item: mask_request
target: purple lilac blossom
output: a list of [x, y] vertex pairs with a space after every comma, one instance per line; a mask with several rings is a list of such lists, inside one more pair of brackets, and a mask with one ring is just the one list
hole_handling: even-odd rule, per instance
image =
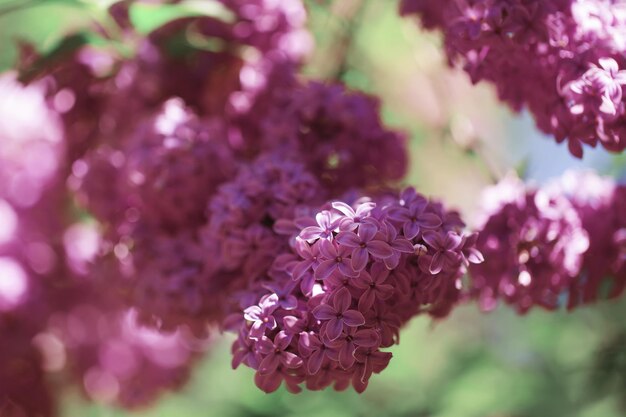
[[[199, 116], [224, 116], [227, 111], [243, 100], [251, 103], [270, 85], [264, 81], [265, 75], [288, 72], [290, 79], [312, 47], [312, 38], [306, 29], [306, 10], [300, 0], [268, 1], [213, 0], [225, 6], [226, 12], [215, 16], [194, 16], [181, 18], [165, 23], [146, 35], [137, 32], [130, 22], [129, 9], [134, 1], [117, 1], [109, 10], [113, 18], [120, 26], [121, 31], [104, 32], [104, 36], [132, 45], [130, 58], [107, 49], [88, 45], [66, 51], [62, 59], [50, 59], [37, 53], [31, 45], [22, 45], [21, 76], [26, 82], [42, 78], [46, 84], [46, 95], [49, 105], [57, 111], [63, 121], [69, 164], [80, 158], [97, 144], [116, 146], [136, 127], [134, 121], [156, 111], [170, 98], [179, 97]], [[219, 47], [198, 46], [204, 40], [209, 43], [220, 39]], [[69, 35], [66, 40], [71, 43], [74, 35]]]
[[127, 161], [124, 174], [129, 188], [127, 192], [137, 200], [132, 202], [144, 220], [167, 229], [174, 229], [197, 226], [205, 221], [204, 210], [206, 202], [221, 183], [234, 175], [236, 166], [232, 153], [225, 140], [225, 133], [217, 122], [197, 120], [193, 114], [186, 109], [181, 101], [172, 99], [165, 102], [161, 111], [145, 126], [140, 126], [136, 134], [129, 138], [123, 150]]
[[[499, 298], [517, 308], [520, 313], [525, 313], [535, 304], [550, 310], [559, 307], [559, 296], [573, 283], [580, 271], [584, 253], [588, 247], [588, 237], [574, 208], [564, 196], [551, 194], [541, 190], [526, 190], [521, 181], [513, 177], [508, 177], [498, 185], [486, 191], [487, 210], [485, 223], [478, 227], [480, 231], [476, 244], [485, 257], [485, 263], [470, 266], [472, 282], [470, 293], [479, 300], [482, 309], [487, 310], [494, 309]], [[499, 205], [494, 205], [490, 195], [497, 196]]]
[[0, 197], [16, 206], [26, 208], [35, 205], [49, 184], [56, 179], [64, 157], [63, 128], [58, 114], [46, 102], [44, 83], [34, 83], [26, 87], [18, 82], [16, 73], [11, 72], [0, 75], [0, 156]]
[[307, 167], [319, 180], [322, 184], [334, 194], [344, 192], [351, 188], [365, 188], [383, 183], [400, 180], [406, 173], [408, 163], [404, 136], [385, 127], [382, 123], [380, 115], [380, 104], [377, 99], [358, 92], [351, 92], [341, 85], [328, 85], [317, 82], [310, 82], [291, 89], [269, 104], [269, 108], [261, 123], [262, 147], [269, 148], [285, 144], [291, 146], [300, 153]]
[[179, 388], [188, 380], [190, 367], [199, 354], [206, 346], [181, 330], [165, 333], [139, 326], [133, 311], [122, 309], [97, 301], [87, 304], [77, 304], [65, 314], [56, 316], [51, 321], [50, 332], [64, 342], [68, 357], [68, 367], [80, 383], [85, 393], [93, 400], [104, 403], [117, 404], [129, 409], [144, 407], [150, 404], [165, 391]]
[[624, 187], [615, 184], [612, 179], [600, 177], [592, 172], [575, 172], [571, 171], [541, 188], [527, 187], [515, 177], [509, 177], [485, 193], [482, 225], [475, 245], [484, 255], [485, 263], [470, 266], [470, 295], [478, 300], [482, 309], [490, 310], [496, 307], [498, 299], [510, 304], [523, 314], [535, 305], [551, 310], [561, 307], [566, 299], [568, 309], [593, 302], [600, 298], [614, 298], [622, 293], [626, 284], [626, 272], [623, 261], [623, 242], [619, 237], [624, 229]]
[[[200, 241], [200, 227], [208, 221], [204, 209], [222, 181], [233, 180], [238, 163], [250, 163], [245, 154], [234, 164], [235, 142], [223, 127], [225, 113], [244, 89], [250, 100], [265, 90], [257, 75], [287, 73], [289, 80], [312, 44], [304, 26], [306, 15], [301, 1], [290, 1], [224, 2], [235, 14], [234, 21], [205, 18], [183, 19], [156, 29], [145, 40], [123, 23], [125, 10], [114, 7], [123, 40], [137, 47], [129, 59], [113, 51], [84, 46], [52, 58], [38, 55], [30, 45], [23, 45], [19, 76], [11, 72], [0, 76], [0, 264], [0, 414], [54, 416], [54, 401], [45, 372], [72, 369], [75, 382], [93, 399], [132, 408], [145, 407], [168, 389], [179, 389], [187, 379], [192, 362], [207, 347], [185, 332], [205, 328], [224, 319], [224, 305], [232, 301], [229, 291], [249, 285], [235, 270], [219, 270], [219, 241]], [[262, 204], [273, 198], [272, 214], [284, 218], [295, 202], [318, 205], [319, 201], [310, 198], [310, 177], [291, 187], [280, 184], [266, 189]], [[174, 37], [193, 34], [224, 40], [224, 50], [212, 51], [184, 44], [182, 53], [168, 49]], [[272, 231], [265, 218], [240, 236], [243, 243], [249, 237], [262, 248]], [[289, 285], [271, 288], [281, 294], [281, 307], [290, 307]]]
[[450, 63], [462, 66], [474, 83], [485, 80], [495, 85], [499, 98], [517, 112], [527, 108], [534, 117], [537, 125], [543, 132], [553, 135], [559, 143], [567, 141], [570, 152], [580, 158], [583, 154], [583, 145], [595, 147], [598, 143], [609, 151], [620, 152], [626, 148], [626, 108], [622, 91], [626, 81], [626, 6], [620, 2], [601, 0], [564, 0], [552, 1], [530, 0], [482, 0], [476, 1], [402, 0], [400, 12], [404, 15], [419, 15], [424, 27], [430, 29], [440, 29], [444, 35], [445, 49]]
[[[460, 299], [460, 277], [465, 272], [466, 261], [479, 262], [480, 258], [469, 235], [464, 235], [457, 214], [445, 211], [439, 203], [430, 202], [409, 188], [396, 197], [385, 196], [372, 200], [358, 200], [353, 206], [337, 200], [325, 205], [316, 213], [311, 213], [285, 251], [291, 254], [273, 263], [266, 278], [281, 288], [289, 288], [297, 301], [295, 308], [278, 305], [278, 294], [266, 291], [252, 290], [259, 303], [246, 308], [243, 319], [235, 329], [240, 336], [233, 346], [233, 367], [243, 363], [256, 370], [255, 382], [259, 388], [267, 392], [275, 391], [283, 381], [289, 391], [298, 392], [303, 382], [308, 389], [317, 390], [331, 386], [340, 391], [352, 385], [357, 392], [365, 390], [372, 374], [381, 372], [389, 363], [392, 353], [380, 351], [398, 342], [398, 333], [401, 326], [417, 314], [424, 313], [443, 318]], [[410, 227], [411, 237], [405, 236], [406, 224], [417, 222], [424, 225], [424, 231]], [[405, 212], [414, 213], [416, 218], [398, 215]], [[273, 339], [275, 350], [267, 348]], [[384, 261], [394, 257], [392, 264]], [[474, 255], [465, 256], [463, 250]], [[319, 226], [304, 226], [313, 223]]]
[[591, 303], [603, 298], [616, 298], [622, 294], [626, 286], [626, 269], [624, 265], [624, 241], [620, 239], [626, 229], [626, 218], [624, 214], [626, 207], [626, 186], [616, 183], [611, 177], [603, 177], [592, 171], [568, 171], [546, 186], [551, 192], [565, 195], [576, 210], [589, 237], [589, 247], [584, 256], [580, 275], [570, 289], [568, 308]]

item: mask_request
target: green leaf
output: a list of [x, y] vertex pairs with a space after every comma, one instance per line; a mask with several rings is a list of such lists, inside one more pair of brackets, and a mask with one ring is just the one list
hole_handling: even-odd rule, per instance
[[19, 70], [19, 78], [21, 82], [27, 83], [47, 74], [50, 71], [60, 62], [70, 56], [82, 47], [90, 43], [92, 36], [87, 33], [80, 32], [65, 37], [53, 48], [39, 57], [29, 66]]

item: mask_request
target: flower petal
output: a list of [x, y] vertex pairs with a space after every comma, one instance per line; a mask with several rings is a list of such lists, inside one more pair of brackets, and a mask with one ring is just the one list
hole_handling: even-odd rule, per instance
[[413, 253], [414, 251], [413, 244], [407, 239], [402, 238], [398, 238], [391, 242], [391, 247], [396, 251], [404, 253]]
[[312, 266], [314, 262], [313, 260], [307, 260], [299, 262], [294, 266], [294, 267], [291, 273], [293, 279], [296, 280], [300, 279]]
[[249, 321], [253, 321], [260, 320], [260, 318], [262, 311], [260, 307], [258, 306], [250, 306], [244, 310], [244, 318]]
[[342, 262], [338, 264], [339, 271], [344, 275], [348, 277], [355, 277], [359, 275], [359, 271], [355, 271], [352, 266], [351, 261], [351, 259], [347, 258], [348, 259], [343, 259], [343, 261]]
[[280, 305], [283, 309], [288, 310], [292, 310], [296, 308], [298, 304], [297, 298], [293, 295], [287, 295], [280, 303]]
[[299, 235], [300, 238], [306, 240], [312, 240], [320, 238], [320, 237], [323, 232], [323, 231], [320, 227], [316, 226], [308, 226], [301, 231]]
[[343, 313], [343, 322], [348, 326], [352, 327], [356, 327], [365, 324], [365, 319], [363, 314], [356, 310], [348, 310]]
[[354, 271], [360, 271], [364, 270], [366, 266], [369, 259], [368, 249], [358, 247], [353, 250], [351, 257], [351, 266]]
[[317, 373], [320, 369], [322, 365], [323, 361], [325, 355], [323, 350], [317, 350], [312, 353], [308, 360], [307, 366], [307, 370], [309, 374], [313, 375]]
[[284, 365], [289, 368], [294, 369], [299, 367], [303, 364], [303, 360], [300, 357], [293, 353], [283, 351], [280, 355], [280, 359], [283, 364]]
[[240, 349], [233, 353], [233, 355], [231, 363], [232, 369], [237, 369], [247, 356], [249, 352], [246, 350]]
[[377, 240], [373, 240], [367, 243], [367, 250], [373, 255], [379, 258], [383, 259], [389, 257], [393, 255], [393, 251], [390, 245], [383, 241]]
[[361, 240], [355, 233], [347, 231], [338, 233], [335, 239], [339, 244], [347, 247], [354, 248], [359, 247], [361, 243]]
[[313, 309], [312, 313], [315, 318], [319, 320], [329, 320], [337, 317], [337, 312], [334, 308], [327, 304], [321, 304]]
[[370, 288], [368, 288], [361, 296], [359, 299], [358, 305], [358, 309], [361, 311], [366, 311], [370, 309], [374, 303], [375, 301], [375, 295], [374, 291]]
[[338, 265], [334, 259], [332, 260], [326, 260], [321, 263], [315, 271], [314, 275], [316, 279], [323, 280], [327, 279], [336, 270]]
[[396, 268], [399, 264], [400, 260], [400, 254], [396, 252], [393, 256], [382, 259], [385, 265], [388, 270], [392, 270]]
[[362, 242], [367, 242], [371, 241], [374, 237], [378, 230], [378, 229], [374, 224], [370, 223], [362, 223], [359, 227], [358, 232], [358, 236]]
[[436, 232], [427, 232], [423, 234], [422, 238], [428, 245], [434, 249], [438, 249], [442, 247], [443, 245], [443, 240], [440, 234]]
[[277, 369], [280, 362], [280, 356], [273, 353], [271, 353], [263, 359], [259, 367], [258, 371], [263, 374], [268, 374], [273, 372]]
[[336, 247], [335, 246], [331, 241], [326, 240], [322, 240], [317, 242], [317, 246], [323, 258], [328, 259], [334, 259], [338, 256], [338, 252]]
[[280, 331], [275, 337], [274, 342], [275, 347], [280, 350], [284, 350], [288, 347], [291, 342], [292, 338], [292, 336], [288, 334], [284, 331]]
[[349, 309], [352, 301], [352, 297], [349, 291], [344, 287], [343, 287], [334, 293], [333, 298], [333, 302], [334, 310], [338, 313], [342, 313]]
[[333, 202], [331, 203], [332, 207], [340, 212], [346, 216], [351, 217], [349, 218], [354, 218], [356, 214], [353, 208], [349, 205], [343, 202], [337, 201], [338, 202]]
[[441, 219], [437, 215], [430, 213], [425, 213], [421, 215], [420, 215], [418, 219], [420, 226], [424, 228], [430, 229], [439, 227], [442, 223]]
[[354, 343], [359, 346], [368, 348], [375, 347], [379, 345], [380, 339], [378, 332], [373, 329], [364, 329], [356, 332], [353, 338]]
[[325, 323], [325, 327], [326, 335], [330, 341], [336, 340], [340, 337], [343, 330], [343, 322], [335, 317], [334, 317]]
[[255, 384], [263, 391], [267, 393], [271, 393], [277, 390], [280, 386], [282, 382], [282, 375], [277, 372], [269, 374], [264, 374], [258, 371], [255, 375]]
[[444, 244], [445, 248], [449, 250], [454, 250], [461, 246], [463, 242], [462, 236], [459, 235], [453, 232], [448, 232], [445, 237]]
[[418, 234], [420, 230], [418, 223], [414, 221], [409, 220], [404, 223], [403, 227], [403, 231], [404, 235], [407, 239], [411, 239], [415, 238]]
[[260, 340], [264, 335], [266, 326], [264, 325], [266, 324], [261, 321], [255, 321], [251, 327], [249, 333], [249, 338], [253, 340]]
[[262, 337], [261, 339], [256, 342], [255, 347], [257, 351], [264, 355], [266, 355], [274, 351], [275, 347], [271, 340], [270, 339], [266, 337]]
[[345, 369], [350, 367], [355, 363], [355, 359], [353, 355], [355, 348], [354, 343], [344, 343], [340, 349], [338, 357], [340, 366]]
[[356, 213], [358, 216], [362, 216], [369, 213], [370, 212], [376, 207], [376, 203], [372, 202], [367, 202], [360, 204], [357, 208]]
[[429, 272], [434, 275], [437, 274], [442, 271], [444, 264], [444, 257], [441, 252], [436, 252], [438, 253], [435, 253], [431, 261], [429, 268]]

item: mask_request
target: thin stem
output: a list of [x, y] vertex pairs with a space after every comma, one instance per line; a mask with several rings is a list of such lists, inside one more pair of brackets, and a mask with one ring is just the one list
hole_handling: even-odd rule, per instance
[[365, 7], [365, 2], [362, 0], [355, 0], [354, 3], [347, 13], [342, 17], [346, 23], [345, 24], [345, 28], [342, 32], [336, 49], [337, 50], [335, 59], [332, 61], [338, 63], [335, 68], [334, 72], [330, 78], [336, 81], [341, 81], [349, 69], [348, 59], [352, 46], [355, 35], [359, 28], [362, 14], [364, 13]]

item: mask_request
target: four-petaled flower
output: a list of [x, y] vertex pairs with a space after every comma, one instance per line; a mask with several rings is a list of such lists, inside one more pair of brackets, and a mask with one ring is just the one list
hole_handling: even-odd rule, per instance
[[244, 310], [244, 316], [246, 320], [253, 322], [250, 331], [250, 339], [259, 340], [265, 335], [265, 329], [273, 330], [277, 326], [276, 321], [272, 314], [278, 307], [278, 303], [279, 297], [275, 294], [272, 294], [262, 297], [258, 306], [250, 306]]
[[376, 330], [372, 329], [363, 329], [357, 330], [357, 328], [352, 327], [343, 332], [341, 336], [333, 341], [329, 342], [329, 344], [332, 349], [329, 353], [329, 355], [332, 359], [337, 360], [342, 368], [346, 369], [352, 366], [355, 361], [354, 353], [357, 347], [372, 348], [378, 347], [380, 344], [380, 336]]
[[422, 229], [432, 229], [436, 228], [442, 224], [441, 220], [436, 214], [425, 212], [429, 202], [424, 197], [413, 197], [412, 201], [404, 207], [400, 207], [398, 208], [390, 214], [390, 218], [403, 223], [403, 230], [404, 236], [408, 239], [413, 239], [419, 234]]
[[360, 277], [355, 278], [353, 285], [358, 288], [364, 290], [363, 294], [359, 297], [358, 308], [361, 311], [366, 311], [370, 309], [376, 300], [385, 301], [394, 294], [394, 287], [389, 284], [385, 284], [390, 272], [382, 263], [376, 263], [372, 266], [370, 274], [363, 270], [359, 276]]
[[269, 338], [265, 337], [262, 338], [256, 342], [256, 348], [264, 357], [259, 366], [258, 371], [263, 374], [268, 374], [274, 372], [280, 364], [288, 368], [293, 369], [300, 367], [303, 363], [302, 359], [295, 354], [291, 352], [286, 351], [290, 344], [293, 336], [288, 335], [283, 331], [281, 331], [275, 336], [273, 344]]
[[343, 214], [345, 217], [340, 220], [339, 225], [339, 229], [343, 231], [350, 231], [354, 230], [366, 219], [371, 218], [367, 216], [376, 206], [376, 204], [372, 202], [368, 202], [362, 203], [357, 207], [356, 211], [349, 205], [343, 202], [333, 202], [332, 207]]
[[393, 255], [383, 259], [385, 266], [390, 270], [395, 269], [399, 264], [402, 254], [407, 254], [414, 253], [415, 249], [411, 241], [402, 236], [399, 236], [395, 228], [385, 222], [384, 224], [385, 236], [385, 240], [393, 250]]
[[325, 260], [321, 262], [315, 272], [315, 278], [323, 280], [329, 277], [337, 270], [342, 274], [348, 276], [354, 276], [358, 275], [358, 272], [354, 271], [350, 262], [350, 254], [351, 252], [349, 247], [338, 245], [336, 243], [326, 240], [320, 240], [315, 244], [319, 245], [319, 249], [321, 254]]
[[570, 108], [571, 114], [581, 114], [588, 108], [598, 111], [607, 116], [616, 116], [618, 107], [622, 100], [622, 86], [626, 84], [626, 71], [619, 69], [617, 62], [611, 58], [601, 58], [598, 65], [592, 65], [590, 69], [578, 80], [572, 82], [570, 87], [572, 92], [583, 100]]
[[320, 263], [319, 254], [319, 245], [317, 244], [310, 245], [304, 240], [298, 237], [295, 242], [295, 248], [297, 253], [304, 260], [302, 260], [295, 264], [291, 272], [293, 279], [297, 280], [303, 277], [306, 273], [312, 269], [315, 270]]
[[482, 254], [476, 247], [478, 237], [478, 233], [474, 233], [470, 235], [463, 236], [461, 246], [461, 253], [463, 258], [463, 262], [467, 267], [471, 264], [479, 264], [484, 262], [484, 258]]
[[352, 268], [356, 271], [362, 271], [366, 266], [369, 260], [369, 256], [371, 255], [380, 259], [384, 259], [393, 255], [393, 251], [390, 245], [382, 240], [376, 239], [376, 235], [378, 231], [378, 227], [371, 223], [362, 223], [359, 227], [357, 233], [347, 231], [341, 232], [336, 236], [336, 240], [339, 244], [352, 249], [351, 257], [352, 263]]
[[331, 341], [340, 337], [344, 327], [355, 327], [365, 324], [365, 319], [362, 313], [356, 310], [350, 309], [352, 298], [348, 290], [343, 287], [331, 296], [332, 306], [328, 304], [322, 304], [318, 306], [312, 311], [315, 318], [324, 322], [323, 325], [326, 337]]
[[240, 332], [237, 340], [232, 347], [231, 352], [233, 356], [231, 364], [233, 369], [236, 369], [242, 362], [253, 369], [257, 370], [262, 359], [262, 358], [255, 346], [256, 342], [247, 336], [244, 332]]
[[445, 234], [434, 232], [430, 232], [423, 235], [423, 239], [434, 251], [429, 268], [430, 274], [437, 274], [447, 267], [455, 267], [461, 258], [457, 250], [462, 245], [462, 237], [453, 232], [448, 232]]
[[306, 332], [300, 333], [299, 346], [299, 352], [304, 358], [308, 358], [307, 363], [307, 372], [312, 375], [317, 373], [320, 369], [326, 356], [330, 349], [321, 341], [317, 335]]

